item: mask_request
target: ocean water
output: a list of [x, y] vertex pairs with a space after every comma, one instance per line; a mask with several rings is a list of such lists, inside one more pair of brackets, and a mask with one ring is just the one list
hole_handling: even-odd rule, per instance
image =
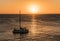
[[21, 22], [21, 26], [26, 28], [30, 31], [29, 32], [28, 34], [20, 35], [20, 40], [23, 41], [60, 41], [60, 15], [58, 14], [53, 15], [55, 14], [50, 15], [52, 14], [47, 14], [45, 15], [21, 15], [21, 19], [22, 17]]
[[[25, 14], [21, 14], [19, 15], [0, 15], [0, 41], [60, 41], [60, 14], [52, 14], [38, 15], [29, 15]], [[19, 34], [13, 34], [13, 32], [14, 28], [19, 29], [21, 25], [22, 28], [25, 28], [29, 30], [29, 32], [30, 33], [21, 35]]]
[[19, 26], [19, 16], [17, 15], [12, 15], [14, 14], [10, 15], [5, 14], [7, 15], [0, 15], [0, 41], [20, 41], [20, 34], [13, 34], [14, 27], [15, 28], [17, 28], [18, 30]]

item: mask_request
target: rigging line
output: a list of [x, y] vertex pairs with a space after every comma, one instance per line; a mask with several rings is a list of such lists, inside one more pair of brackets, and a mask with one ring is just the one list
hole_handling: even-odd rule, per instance
[[21, 27], [21, 18], [20, 13], [21, 15], [21, 10], [19, 10], [19, 14], [18, 17], [19, 15], [19, 19], [20, 23], [19, 21], [19, 27]]

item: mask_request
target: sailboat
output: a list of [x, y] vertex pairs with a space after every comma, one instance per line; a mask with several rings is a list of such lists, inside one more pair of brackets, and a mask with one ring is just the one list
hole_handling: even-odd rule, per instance
[[13, 31], [14, 34], [27, 34], [29, 31], [25, 28], [20, 27], [20, 29], [19, 30], [15, 29]]
[[[27, 34], [30, 31], [27, 29], [25, 27], [23, 28], [23, 27], [21, 27], [19, 29], [16, 29], [15, 27], [13, 31], [13, 34]], [[19, 22], [18, 22], [19, 23]], [[19, 24], [18, 25], [19, 25]], [[19, 27], [19, 26], [18, 27]]]

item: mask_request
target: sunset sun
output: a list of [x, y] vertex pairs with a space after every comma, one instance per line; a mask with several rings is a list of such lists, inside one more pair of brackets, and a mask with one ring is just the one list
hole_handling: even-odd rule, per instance
[[34, 5], [30, 5], [29, 8], [29, 12], [33, 14], [39, 13], [38, 12], [38, 6]]

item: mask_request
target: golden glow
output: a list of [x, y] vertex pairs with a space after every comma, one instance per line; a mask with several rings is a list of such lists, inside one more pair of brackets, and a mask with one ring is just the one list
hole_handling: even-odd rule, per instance
[[31, 5], [28, 7], [28, 11], [33, 14], [39, 13], [38, 12], [38, 6], [36, 5]]
[[21, 14], [37, 14], [35, 13], [42, 14], [46, 14], [51, 13], [49, 14], [53, 14], [57, 13], [55, 14], [59, 13], [60, 15], [60, 1], [58, 0], [52, 0], [54, 1], [50, 0], [7, 0], [9, 1], [6, 0], [2, 1], [4, 0], [0, 0], [0, 14], [6, 13], [4, 14], [8, 13], [6, 14], [13, 14], [11, 13], [16, 14], [18, 13], [19, 15], [19, 10], [21, 10]]
[[36, 24], [35, 20], [36, 22], [35, 17], [36, 16], [32, 16], [32, 22], [31, 29], [32, 33], [35, 33], [36, 32], [35, 28], [36, 30]]

